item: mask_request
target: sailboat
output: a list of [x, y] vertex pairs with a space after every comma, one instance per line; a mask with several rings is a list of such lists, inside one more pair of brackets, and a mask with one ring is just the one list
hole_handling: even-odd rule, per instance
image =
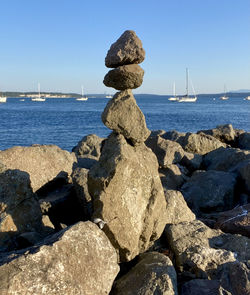
[[173, 84], [173, 96], [168, 99], [170, 101], [176, 101], [180, 99], [176, 96], [175, 82]]
[[224, 84], [224, 95], [219, 98], [222, 100], [226, 100], [230, 97], [226, 96], [226, 87]]
[[83, 91], [83, 86], [81, 86], [82, 95], [81, 93], [82, 96], [80, 98], [76, 98], [77, 101], [87, 101], [88, 99], [88, 97], [86, 96], [84, 96]]
[[[183, 96], [178, 99], [178, 102], [196, 102], [197, 98], [197, 95], [196, 97], [195, 92], [193, 97], [189, 96], [188, 92], [189, 78], [188, 68], [186, 68], [186, 95]], [[193, 91], [194, 92], [194, 88]], [[193, 86], [192, 87], [193, 89]]]
[[38, 96], [34, 97], [31, 98], [32, 101], [37, 101], [42, 102], [46, 100], [44, 97], [41, 97], [40, 92], [40, 83], [38, 83]]
[[6, 103], [7, 99], [7, 97], [1, 96], [0, 97], [0, 103]]

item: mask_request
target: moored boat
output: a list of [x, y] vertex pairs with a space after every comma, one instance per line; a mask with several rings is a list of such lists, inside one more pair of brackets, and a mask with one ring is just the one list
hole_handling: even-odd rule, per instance
[[197, 96], [195, 94], [194, 89], [192, 84], [191, 84], [193, 89], [194, 95], [195, 96], [189, 96], [189, 87], [188, 89], [189, 81], [189, 77], [188, 68], [186, 68], [186, 95], [185, 95], [181, 97], [179, 97], [178, 102], [196, 102], [197, 98]]
[[46, 99], [43, 97], [41, 97], [40, 90], [40, 83], [38, 83], [38, 95], [31, 98], [32, 101], [40, 102], [44, 102]]
[[88, 97], [86, 96], [84, 96], [83, 90], [83, 86], [81, 86], [81, 97], [80, 98], [76, 98], [77, 101], [87, 101], [88, 99]]

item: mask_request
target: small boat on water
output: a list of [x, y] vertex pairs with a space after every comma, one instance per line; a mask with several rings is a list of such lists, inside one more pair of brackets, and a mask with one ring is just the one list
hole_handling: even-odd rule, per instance
[[86, 96], [84, 96], [83, 91], [83, 86], [81, 86], [81, 97], [80, 98], [76, 98], [77, 101], [87, 101], [88, 99], [88, 97]]
[[170, 101], [177, 101], [179, 99], [176, 95], [175, 82], [173, 84], [173, 96], [167, 99]]
[[0, 97], [0, 103], [6, 103], [7, 101], [7, 97], [1, 96]]
[[105, 95], [105, 98], [112, 98], [114, 96], [107, 94], [109, 95]]
[[43, 97], [41, 97], [40, 90], [40, 83], [38, 83], [38, 95], [36, 97], [32, 97], [31, 100], [33, 101], [40, 102], [44, 102], [46, 99]]
[[229, 98], [226, 94], [226, 87], [224, 84], [224, 95], [219, 98], [222, 100], [228, 100]]
[[245, 100], [249, 100], [250, 102], [250, 96], [248, 96], [243, 99]]
[[180, 96], [178, 100], [176, 101], [181, 102], [196, 102], [197, 98], [197, 96], [195, 94], [194, 89], [192, 84], [191, 84], [193, 89], [194, 95], [195, 96], [189, 96], [189, 87], [188, 89], [189, 81], [189, 77], [188, 68], [186, 68], [186, 95], [185, 95], [181, 97]]

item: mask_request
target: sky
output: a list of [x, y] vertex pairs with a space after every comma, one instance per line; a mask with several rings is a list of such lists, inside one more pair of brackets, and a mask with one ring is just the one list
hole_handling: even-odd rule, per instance
[[103, 80], [104, 76], [110, 69], [106, 68], [104, 62], [106, 54], [112, 43], [116, 41], [125, 30], [134, 30], [142, 42], [147, 56], [141, 66], [145, 71], [143, 85], [133, 91], [135, 93], [172, 94], [174, 81], [177, 94], [183, 94], [185, 90], [185, 68], [189, 69], [190, 77], [196, 93], [223, 93], [225, 84], [227, 90], [250, 89], [250, 0], [122, 0], [66, 0], [0, 0], [0, 91], [36, 91], [39, 82], [41, 86], [41, 91], [62, 92], [80, 92], [83, 84], [85, 93], [115, 93], [116, 89], [104, 87]]

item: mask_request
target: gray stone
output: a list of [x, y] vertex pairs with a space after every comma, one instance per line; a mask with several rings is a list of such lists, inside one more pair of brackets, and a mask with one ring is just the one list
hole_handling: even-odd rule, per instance
[[192, 172], [196, 170], [200, 169], [202, 162], [202, 155], [190, 153], [188, 152], [184, 152], [184, 155], [180, 162], [180, 164], [185, 166], [190, 172]]
[[250, 150], [250, 132], [245, 132], [241, 134], [240, 133], [238, 141], [239, 147], [243, 149]]
[[231, 209], [233, 205], [234, 195], [234, 190], [236, 182], [236, 178], [235, 174], [221, 171], [216, 171], [211, 170], [207, 171], [201, 171], [195, 172], [192, 176], [181, 188], [183, 194], [185, 199], [190, 207], [196, 212], [222, 211], [226, 210]]
[[170, 165], [169, 165], [165, 168], [163, 168], [159, 169], [159, 173], [163, 187], [166, 189], [171, 189], [175, 190], [180, 189], [180, 188], [187, 179], [187, 176], [184, 174], [182, 172], [178, 166], [174, 164]]
[[218, 280], [199, 279], [195, 279], [185, 283], [182, 287], [181, 295], [191, 295], [189, 294], [196, 295], [233, 295], [227, 291], [223, 288]]
[[89, 173], [88, 184], [89, 192], [93, 200], [94, 211], [93, 218], [99, 218], [106, 222], [103, 229], [119, 253], [120, 261], [128, 261], [149, 248], [155, 240], [159, 238], [163, 230], [166, 223], [166, 203], [164, 194], [158, 172], [158, 165], [156, 157], [151, 150], [143, 144], [134, 147], [128, 144], [123, 136], [112, 133], [105, 142], [99, 162], [90, 169]]
[[173, 265], [170, 259], [166, 256], [162, 254], [155, 252], [151, 252], [140, 255], [138, 263], [125, 275], [118, 280], [115, 284], [113, 289], [111, 293], [113, 295], [128, 295], [143, 294], [152, 295], [156, 294], [163, 295], [178, 295], [177, 286], [177, 278], [175, 270]]
[[218, 125], [216, 128], [207, 130], [202, 130], [197, 132], [198, 134], [201, 133], [207, 134], [212, 136], [225, 143], [229, 144], [234, 143], [236, 135], [236, 133], [232, 125], [230, 124], [226, 124], [224, 125]]
[[30, 175], [31, 185], [34, 192], [35, 192], [47, 183], [52, 180], [59, 177], [66, 178], [71, 175], [72, 171], [72, 167], [76, 159], [75, 155], [63, 150], [58, 147], [54, 145], [33, 145], [35, 146], [25, 147], [17, 146], [0, 152], [0, 160], [7, 168], [12, 169], [17, 169], [26, 172]]
[[118, 90], [135, 89], [141, 86], [141, 85], [143, 81], [144, 71], [139, 65], [133, 64], [134, 65], [129, 65], [121, 66], [115, 69], [109, 71], [105, 76], [103, 82], [105, 86], [114, 88]]
[[121, 134], [127, 139], [131, 140], [134, 145], [144, 142], [146, 140], [150, 133], [146, 125], [145, 118], [143, 114], [137, 105], [134, 97], [131, 90], [127, 90], [120, 92], [116, 93], [113, 98], [109, 101], [102, 114], [102, 120], [105, 125], [116, 132]]
[[246, 192], [249, 193], [250, 193], [250, 159], [247, 160], [239, 162], [239, 164], [234, 167], [229, 170], [236, 173], [238, 173], [237, 174], [243, 185]]
[[29, 295], [52, 294], [84, 294], [89, 295], [96, 294], [105, 295], [110, 292], [113, 282], [119, 270], [116, 252], [106, 236], [96, 225], [90, 222], [79, 222], [73, 226], [62, 231], [51, 237], [45, 244], [35, 248], [27, 249], [24, 255], [10, 256], [6, 262], [0, 266], [0, 288], [1, 294], [5, 295], [24, 294]]
[[84, 136], [78, 143], [76, 147], [74, 147], [72, 151], [78, 156], [76, 157], [86, 157], [90, 156], [96, 159], [99, 159], [100, 155], [101, 145], [104, 139], [94, 134], [89, 134], [91, 135]]
[[130, 64], [138, 64], [142, 62], [144, 60], [145, 56], [145, 52], [143, 48], [142, 47], [142, 42], [137, 36], [135, 32], [131, 30], [126, 30], [121, 36], [114, 44], [112, 44], [109, 50], [105, 59], [105, 65], [110, 68], [115, 68], [119, 66]]

